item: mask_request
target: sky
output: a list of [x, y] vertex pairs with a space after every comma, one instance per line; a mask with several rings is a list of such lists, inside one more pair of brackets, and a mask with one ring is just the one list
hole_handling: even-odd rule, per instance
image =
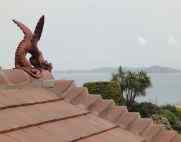
[[88, 69], [100, 67], [115, 67], [120, 65], [133, 67], [157, 65], [166, 66], [181, 69], [181, 0], [50, 0], [33, 0], [29, 1], [25, 0], [7, 0], [1, 2], [0, 9], [0, 16], [1, 20], [0, 25], [0, 58], [1, 56], [0, 65], [4, 68], [14, 67], [14, 54], [17, 46], [23, 37], [22, 33], [12, 21], [12, 19], [16, 19], [26, 24], [33, 30], [39, 17], [43, 14], [45, 15], [45, 24], [42, 37], [39, 43], [39, 47], [48, 61], [52, 62], [55, 70], [82, 69]]

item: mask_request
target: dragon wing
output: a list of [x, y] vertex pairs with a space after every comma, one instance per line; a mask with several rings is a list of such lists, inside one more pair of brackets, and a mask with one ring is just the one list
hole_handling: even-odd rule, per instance
[[33, 40], [35, 41], [39, 41], [41, 37], [44, 25], [44, 16], [45, 15], [41, 16], [36, 26], [35, 30], [33, 34]]
[[22, 23], [16, 20], [13, 20], [14, 23], [21, 29], [24, 34], [25, 37], [23, 38], [31, 38], [33, 35], [31, 30], [26, 26]]

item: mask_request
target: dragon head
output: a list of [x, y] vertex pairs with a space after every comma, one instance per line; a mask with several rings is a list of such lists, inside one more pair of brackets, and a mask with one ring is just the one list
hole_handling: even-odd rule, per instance
[[14, 23], [22, 30], [24, 34], [24, 38], [19, 46], [19, 48], [24, 48], [25, 51], [26, 49], [26, 53], [30, 53], [31, 54], [30, 61], [31, 65], [36, 68], [49, 70], [50, 72], [52, 69], [52, 64], [47, 62], [46, 59], [45, 61], [41, 52], [38, 47], [38, 41], [40, 40], [42, 33], [44, 25], [44, 16], [45, 15], [41, 16], [38, 22], [34, 31], [34, 33], [26, 26], [22, 23], [16, 20], [13, 20]]

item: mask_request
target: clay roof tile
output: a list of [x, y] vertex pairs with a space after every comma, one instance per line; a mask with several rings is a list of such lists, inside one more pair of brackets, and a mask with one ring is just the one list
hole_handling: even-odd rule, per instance
[[[68, 81], [64, 80], [54, 81], [50, 74], [46, 71], [42, 80], [34, 80], [22, 71], [16, 70], [7, 70], [0, 73], [0, 86], [6, 86], [1, 88], [0, 89], [0, 141], [9, 142], [37, 142], [41, 141], [48, 142], [163, 142], [180, 142], [180, 137], [178, 137], [175, 131], [170, 131], [162, 129], [157, 125], [153, 124], [153, 121], [149, 119], [142, 118], [141, 119], [139, 113], [129, 112], [125, 106], [116, 106], [112, 100], [105, 100], [99, 95], [90, 95], [85, 87], [76, 87], [73, 81]], [[12, 87], [6, 87], [8, 86], [14, 86]], [[51, 79], [51, 81], [47, 80]]]

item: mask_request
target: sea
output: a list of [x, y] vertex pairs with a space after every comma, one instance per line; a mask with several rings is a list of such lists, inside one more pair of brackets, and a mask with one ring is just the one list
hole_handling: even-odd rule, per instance
[[[180, 105], [181, 107], [181, 73], [149, 73], [151, 74], [147, 74], [150, 76], [152, 84], [152, 86], [146, 90], [146, 96], [137, 98], [136, 101], [141, 102], [150, 102], [159, 105], [171, 104], [174, 105]], [[61, 79], [70, 80], [74, 80], [77, 86], [82, 86], [83, 84], [87, 82], [100, 81], [108, 81], [111, 79], [112, 75], [111, 73], [86, 73], [68, 72], [53, 72], [55, 79]]]

